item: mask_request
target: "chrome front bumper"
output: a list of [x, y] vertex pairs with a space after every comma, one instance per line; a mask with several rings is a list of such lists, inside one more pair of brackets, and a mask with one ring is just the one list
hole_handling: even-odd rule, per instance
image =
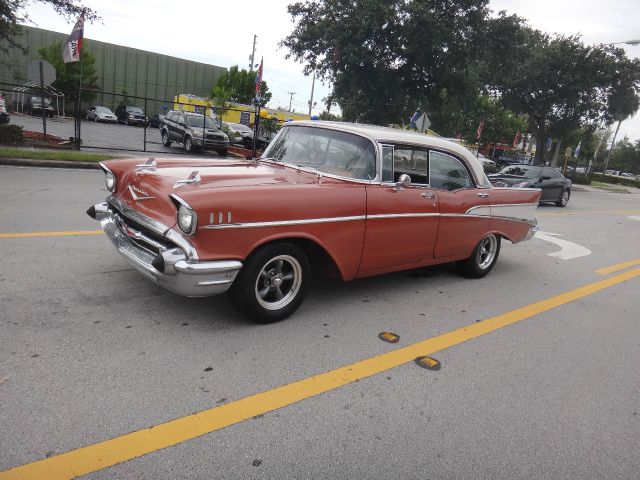
[[[126, 224], [120, 214], [116, 212], [106, 202], [95, 205], [88, 210], [89, 215], [98, 220], [107, 236], [128, 262], [146, 277], [168, 290], [180, 295], [190, 297], [200, 297], [221, 294], [229, 289], [242, 266], [241, 262], [233, 260], [215, 261], [201, 261], [188, 257], [184, 250], [176, 246], [171, 248], [169, 236], [165, 245]], [[149, 250], [140, 244], [149, 245]], [[174, 232], [166, 227], [165, 231]], [[140, 221], [139, 217], [135, 220]]]
[[523, 241], [526, 241], [532, 239], [535, 234], [535, 233], [539, 231], [539, 229], [538, 225], [533, 225], [535, 226], [531, 226], [528, 232], [524, 238]]

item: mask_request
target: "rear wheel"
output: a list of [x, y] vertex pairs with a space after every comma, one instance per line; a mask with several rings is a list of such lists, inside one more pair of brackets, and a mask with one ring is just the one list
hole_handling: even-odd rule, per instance
[[221, 149], [217, 150], [217, 153], [222, 156], [226, 156], [228, 154], [228, 150], [226, 149]]
[[230, 293], [233, 302], [238, 310], [258, 323], [270, 323], [284, 319], [293, 313], [302, 303], [311, 283], [311, 272], [310, 263], [307, 256], [303, 250], [295, 245], [287, 243], [278, 243], [263, 247], [251, 255], [236, 278]]
[[193, 151], [193, 145], [192, 140], [190, 136], [186, 136], [183, 143], [184, 147], [184, 150], [189, 153]]
[[472, 254], [468, 259], [458, 262], [458, 267], [462, 274], [471, 278], [481, 278], [488, 274], [494, 266], [499, 256], [501, 242], [501, 238], [493, 233], [483, 238], [479, 243]]
[[163, 145], [167, 147], [168, 147], [171, 145], [171, 141], [169, 139], [168, 133], [165, 129], [161, 134], [162, 142]]
[[556, 203], [555, 201], [555, 205], [559, 207], [566, 207], [569, 201], [570, 197], [570, 190], [563, 190], [562, 194], [560, 198]]

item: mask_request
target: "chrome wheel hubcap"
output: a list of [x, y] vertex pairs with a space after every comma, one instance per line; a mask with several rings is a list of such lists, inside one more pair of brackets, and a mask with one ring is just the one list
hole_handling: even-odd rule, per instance
[[567, 191], [565, 191], [562, 196], [562, 200], [561, 201], [563, 205], [566, 205], [568, 203], [569, 197], [569, 192]]
[[291, 256], [287, 255], [279, 255], [269, 260], [262, 268], [256, 280], [255, 287], [255, 293], [258, 303], [264, 308], [268, 310], [277, 310], [282, 308], [291, 303], [296, 296], [302, 283], [302, 268], [298, 260]]
[[480, 244], [477, 255], [477, 264], [480, 269], [485, 269], [489, 267], [493, 261], [496, 255], [497, 247], [497, 239], [494, 235], [490, 235], [483, 239]]

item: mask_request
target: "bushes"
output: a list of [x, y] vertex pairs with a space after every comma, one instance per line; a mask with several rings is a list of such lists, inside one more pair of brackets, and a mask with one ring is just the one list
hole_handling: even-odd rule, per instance
[[23, 131], [22, 127], [15, 125], [0, 125], [0, 144], [7, 145], [17, 145], [22, 143], [23, 139]]
[[640, 188], [640, 180], [628, 177], [618, 176], [606, 175], [599, 173], [593, 173], [592, 178], [593, 180], [605, 183], [616, 184], [627, 186], [631, 187]]
[[[586, 185], [590, 185], [592, 179], [587, 176], [586, 174], [582, 173], [574, 172], [576, 173], [567, 173], [566, 176], [568, 178], [573, 182], [571, 183]], [[595, 180], [595, 176], [593, 179]]]

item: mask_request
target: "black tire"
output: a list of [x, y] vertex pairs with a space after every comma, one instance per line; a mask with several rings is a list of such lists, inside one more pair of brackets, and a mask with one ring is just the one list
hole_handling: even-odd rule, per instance
[[191, 153], [193, 150], [193, 145], [192, 140], [190, 136], [185, 136], [183, 143], [184, 149], [187, 153]]
[[501, 237], [494, 234], [489, 234], [482, 239], [474, 250], [472, 254], [468, 259], [458, 262], [457, 266], [462, 274], [470, 278], [481, 278], [487, 275], [492, 269], [497, 261], [499, 255], [501, 243]]
[[312, 278], [310, 262], [305, 252], [297, 246], [289, 243], [276, 243], [259, 248], [248, 258], [233, 284], [230, 293], [232, 301], [237, 309], [243, 314], [258, 323], [265, 324], [283, 320], [296, 311], [303, 301], [310, 286]]
[[165, 130], [161, 132], [162, 143], [165, 147], [169, 147], [170, 146], [172, 142], [169, 139], [168, 132]]
[[217, 150], [217, 152], [220, 156], [226, 156], [228, 154], [228, 150], [226, 149], [221, 149]]
[[97, 116], [94, 116], [94, 122], [97, 123], [98, 121], [98, 120]]
[[568, 204], [570, 197], [570, 189], [565, 189], [567, 190], [563, 190], [560, 199], [556, 202], [555, 203], [556, 206], [564, 208]]

